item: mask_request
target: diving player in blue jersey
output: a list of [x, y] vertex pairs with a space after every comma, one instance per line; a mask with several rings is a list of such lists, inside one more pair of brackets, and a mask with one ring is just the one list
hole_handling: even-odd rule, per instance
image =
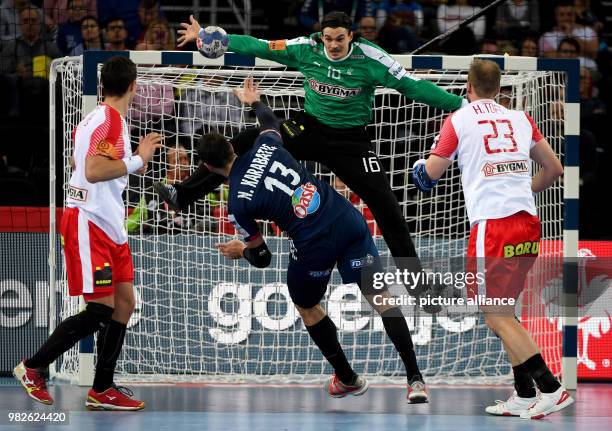
[[239, 157], [225, 137], [218, 134], [206, 134], [200, 139], [198, 151], [200, 157], [209, 170], [228, 178], [229, 186], [228, 209], [230, 220], [246, 242], [235, 240], [216, 245], [222, 254], [231, 259], [244, 258], [256, 267], [265, 268], [271, 263], [271, 254], [257, 227], [256, 220], [269, 220], [275, 222], [292, 240], [287, 279], [289, 293], [311, 337], [334, 369], [334, 375], [326, 382], [326, 389], [332, 397], [343, 397], [347, 395], [362, 395], [368, 388], [368, 382], [353, 371], [338, 341], [336, 326], [319, 304], [325, 293], [333, 268], [337, 264], [343, 283], [357, 283], [365, 297], [381, 316], [387, 334], [396, 348], [406, 368], [408, 383], [408, 402], [428, 402], [428, 394], [419, 369], [409, 330], [401, 310], [395, 306], [374, 304], [374, 295], [391, 296], [386, 290], [374, 290], [372, 286], [373, 273], [382, 271], [379, 255], [366, 223], [360, 213], [328, 184], [315, 178], [284, 149], [279, 129], [280, 123], [271, 110], [261, 102], [258, 87], [251, 78], [246, 78], [244, 88], [234, 91], [243, 103], [251, 105], [261, 126], [261, 132], [252, 149]]

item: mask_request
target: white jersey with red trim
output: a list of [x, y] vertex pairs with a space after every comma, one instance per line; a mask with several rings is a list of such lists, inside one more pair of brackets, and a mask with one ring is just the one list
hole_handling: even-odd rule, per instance
[[73, 131], [74, 147], [73, 158], [75, 165], [69, 184], [66, 206], [71, 207], [77, 207], [86, 214], [88, 219], [103, 230], [115, 243], [120, 244], [127, 242], [127, 233], [124, 226], [125, 214], [125, 205], [122, 194], [127, 184], [127, 175], [116, 179], [91, 183], [85, 177], [85, 162], [87, 157], [101, 155], [116, 160], [120, 160], [131, 153], [131, 149], [127, 124], [118, 111], [107, 104], [101, 104], [85, 117]]
[[462, 182], [467, 212], [471, 225], [481, 220], [503, 218], [522, 211], [537, 215], [531, 187], [531, 168], [530, 149], [544, 137], [531, 117], [526, 112], [507, 109], [492, 100], [482, 99], [465, 106], [449, 116], [445, 121], [439, 136], [432, 147], [431, 154], [452, 160], [457, 156]]

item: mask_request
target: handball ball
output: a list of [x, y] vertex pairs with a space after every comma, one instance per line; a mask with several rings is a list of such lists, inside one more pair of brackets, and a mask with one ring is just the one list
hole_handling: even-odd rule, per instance
[[229, 43], [229, 38], [226, 32], [222, 28], [214, 26], [208, 26], [208, 27], [200, 29], [196, 42], [198, 50], [204, 57], [212, 59], [220, 57], [226, 53]]

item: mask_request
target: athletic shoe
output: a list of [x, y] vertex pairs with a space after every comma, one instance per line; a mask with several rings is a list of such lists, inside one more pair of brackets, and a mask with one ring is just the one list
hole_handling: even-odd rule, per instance
[[49, 405], [53, 404], [53, 400], [47, 390], [45, 378], [39, 370], [26, 367], [23, 360], [13, 369], [13, 374], [31, 398], [41, 403]]
[[368, 389], [369, 385], [366, 379], [358, 375], [354, 385], [346, 385], [340, 381], [340, 380], [334, 373], [331, 378], [326, 381], [325, 385], [325, 389], [331, 397], [338, 398], [344, 397], [348, 395], [359, 396], [365, 393]]
[[408, 384], [407, 401], [412, 404], [423, 403], [428, 403], [429, 401], [428, 396], [428, 392], [424, 382], [420, 380], [414, 380], [413, 382]]
[[537, 397], [525, 398], [520, 398], [515, 390], [507, 401], [496, 400], [496, 405], [486, 407], [485, 410], [488, 414], [500, 416], [519, 416], [527, 411], [530, 407], [536, 403]]
[[178, 202], [176, 189], [170, 185], [166, 185], [160, 182], [153, 182], [153, 188], [158, 195], [160, 199], [168, 205], [171, 210], [175, 212], [179, 212], [180, 208]]
[[133, 393], [131, 390], [125, 387], [114, 385], [100, 394], [91, 389], [89, 390], [87, 400], [85, 404], [88, 409], [93, 410], [112, 410], [131, 411], [144, 409], [145, 405], [143, 401], [136, 400], [132, 399]]
[[552, 393], [541, 393], [534, 404], [526, 411], [519, 416], [524, 419], [541, 419], [550, 414], [558, 411], [572, 404], [574, 400], [566, 389], [562, 385], [558, 390]]

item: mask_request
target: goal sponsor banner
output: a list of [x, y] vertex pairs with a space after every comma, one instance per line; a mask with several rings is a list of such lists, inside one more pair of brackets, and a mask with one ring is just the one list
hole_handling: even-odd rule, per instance
[[[144, 237], [130, 238], [136, 268], [137, 308], [129, 324], [128, 338], [119, 371], [134, 373], [190, 373], [211, 374], [248, 372], [265, 374], [300, 373], [318, 374], [328, 372], [291, 303], [280, 271], [246, 271], [245, 262], [228, 266], [221, 256], [204, 253], [209, 241], [218, 241], [218, 237], [177, 236], [165, 237], [166, 249]], [[0, 268], [0, 337], [2, 348], [0, 372], [8, 373], [19, 360], [32, 354], [47, 337], [49, 323], [48, 238], [46, 234], [0, 233], [3, 264]], [[507, 363], [499, 341], [480, 325], [475, 315], [433, 317], [421, 314], [407, 318], [423, 369], [445, 368], [450, 375], [469, 370], [477, 375]], [[324, 305], [340, 330], [341, 340], [350, 358], [362, 372], [394, 374], [402, 370], [401, 363], [385, 350], [389, 348], [380, 319], [360, 313], [361, 305], [356, 298], [359, 289], [353, 285], [342, 285], [335, 272]], [[580, 313], [578, 325], [578, 374], [580, 378], [612, 379], [611, 353], [612, 349], [612, 304], [602, 295]], [[189, 260], [198, 261], [206, 258], [211, 264], [207, 273], [194, 274], [189, 262], [173, 260], [170, 254], [159, 260], [166, 253], [171, 253], [172, 247], [190, 247]], [[269, 238], [268, 243], [275, 256], [272, 266], [282, 268], [287, 264], [288, 241], [278, 238]], [[538, 332], [559, 338], [556, 342], [538, 340], [547, 345], [560, 347], [560, 326], [555, 319], [537, 318]], [[580, 243], [581, 256], [611, 256], [612, 242], [592, 242]], [[449, 364], [442, 354], [441, 343], [443, 339], [459, 352]], [[587, 287], [600, 278], [590, 276], [587, 269], [578, 270]], [[495, 358], [481, 356], [479, 342], [488, 344], [487, 349], [495, 352]], [[64, 296], [61, 284], [55, 300], [60, 305]], [[372, 359], [378, 355], [382, 363], [371, 369]], [[378, 239], [378, 246], [385, 251], [384, 243]], [[186, 281], [200, 279], [196, 286]], [[169, 289], [156, 289], [161, 284]], [[604, 282], [611, 283], [609, 274]], [[547, 324], [550, 331], [541, 330]], [[544, 352], [554, 356], [559, 352]]]

